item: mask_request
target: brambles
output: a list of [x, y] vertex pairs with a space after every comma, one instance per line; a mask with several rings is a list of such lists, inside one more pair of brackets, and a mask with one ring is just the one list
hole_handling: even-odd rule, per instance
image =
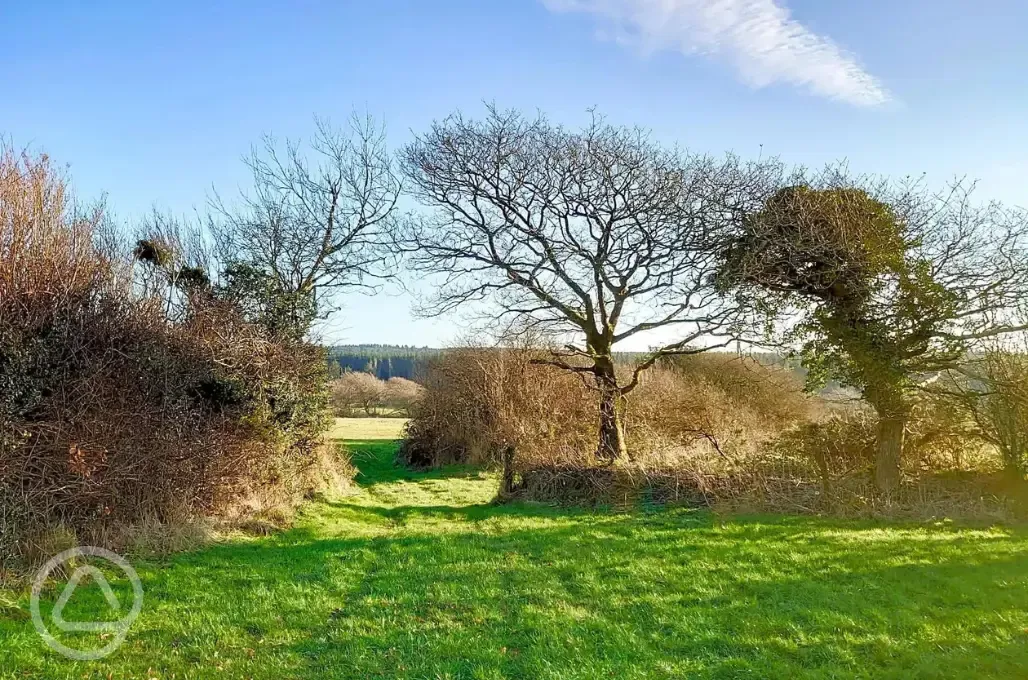
[[591, 393], [576, 376], [547, 366], [533, 363], [543, 352], [534, 349], [516, 348], [497, 349], [464, 348], [446, 351], [428, 362], [422, 378], [424, 397], [414, 408], [400, 455], [410, 466], [423, 467], [452, 463], [497, 464], [508, 446], [515, 445], [520, 460], [535, 454], [589, 460], [595, 434], [590, 416], [594, 407]]
[[599, 502], [627, 492], [625, 485], [634, 478], [632, 497], [648, 491], [660, 498], [705, 497], [708, 485], [717, 483], [710, 475], [740, 469], [781, 428], [803, 417], [810, 410], [796, 380], [784, 370], [763, 366], [753, 360], [717, 353], [666, 360], [647, 372], [625, 407], [626, 437], [633, 455], [606, 472], [597, 471], [592, 451], [596, 435], [593, 388], [578, 377], [536, 361], [545, 352], [535, 349], [452, 349], [430, 362], [424, 376], [425, 396], [414, 410], [400, 454], [408, 464], [420, 467], [454, 463], [477, 463], [507, 468], [511, 484], [502, 492], [523, 497], [537, 492], [552, 501], [561, 488], [569, 492], [566, 501], [588, 497], [588, 489], [598, 492], [588, 502]]
[[[103, 536], [102, 528], [148, 521], [169, 524], [208, 514], [229, 515], [258, 505], [294, 503], [319, 484], [320, 469], [328, 460], [319, 453], [325, 421], [325, 357], [322, 349], [295, 340], [272, 336], [264, 328], [247, 322], [238, 308], [205, 289], [178, 296], [167, 275], [180, 260], [169, 241], [141, 240], [132, 256], [100, 245], [105, 216], [101, 205], [85, 211], [76, 209], [65, 180], [46, 157], [19, 156], [7, 148], [0, 157], [0, 386], [0, 494], [4, 558], [15, 556], [14, 543], [42, 528], [55, 527]], [[139, 277], [154, 284], [133, 286], [133, 260]], [[157, 268], [165, 278], [163, 283], [138, 266]]]
[[910, 412], [903, 475], [910, 481], [883, 504], [872, 486], [878, 419], [871, 409], [852, 403], [836, 403], [802, 393], [800, 376], [792, 370], [725, 353], [666, 359], [648, 372], [626, 405], [625, 426], [632, 457], [615, 465], [597, 465], [592, 455], [596, 424], [592, 417], [593, 395], [589, 385], [569, 374], [534, 362], [542, 350], [521, 348], [467, 349], [448, 350], [429, 363], [424, 375], [425, 396], [413, 411], [399, 456], [404, 463], [418, 469], [456, 463], [487, 465], [501, 471], [501, 497], [570, 504], [629, 506], [640, 502], [668, 503], [793, 512], [827, 512], [857, 516], [896, 515], [910, 517], [1009, 517], [1014, 512], [992, 481], [997, 456], [982, 449], [966, 418], [947, 400], [920, 400]]

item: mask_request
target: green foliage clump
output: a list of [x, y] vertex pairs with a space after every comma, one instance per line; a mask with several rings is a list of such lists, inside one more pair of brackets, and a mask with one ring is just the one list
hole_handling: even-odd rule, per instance
[[921, 386], [938, 374], [956, 367], [980, 347], [983, 340], [1020, 330], [1012, 316], [1028, 291], [1028, 224], [1023, 214], [996, 206], [974, 206], [959, 185], [949, 196], [929, 196], [912, 187], [866, 186], [833, 172], [817, 181], [782, 189], [768, 199], [760, 209], [741, 220], [739, 230], [723, 254], [721, 289], [747, 299], [781, 331], [780, 342], [800, 347], [811, 388], [832, 379], [857, 389], [878, 414], [876, 481], [880, 490], [890, 493], [898, 486], [905, 431]]
[[312, 289], [290, 290], [283, 288], [278, 278], [256, 266], [242, 262], [232, 262], [224, 269], [224, 282], [218, 286], [216, 293], [219, 298], [228, 301], [242, 312], [247, 321], [266, 329], [273, 337], [283, 337], [298, 341], [305, 337], [318, 316], [316, 297]]

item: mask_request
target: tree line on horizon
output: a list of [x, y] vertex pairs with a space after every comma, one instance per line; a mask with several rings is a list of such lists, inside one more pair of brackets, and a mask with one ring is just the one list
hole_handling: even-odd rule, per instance
[[408, 380], [416, 380], [418, 375], [424, 370], [425, 362], [438, 354], [441, 350], [425, 347], [412, 347], [397, 345], [336, 345], [327, 347], [327, 358], [330, 377], [336, 378], [347, 372], [362, 372], [371, 374], [382, 380], [398, 377]]
[[[381, 344], [364, 345], [328, 345], [327, 350], [329, 377], [334, 379], [350, 372], [359, 372], [371, 374], [382, 381], [395, 377], [416, 381], [423, 375], [430, 361], [448, 350], [441, 348]], [[785, 356], [771, 352], [761, 352], [747, 349], [745, 355], [766, 364], [788, 364], [793, 368], [802, 372], [802, 368], [797, 361], [791, 361]], [[628, 366], [639, 358], [645, 358], [647, 353], [642, 351], [613, 353], [615, 361]], [[739, 350], [724, 350], [734, 352]]]

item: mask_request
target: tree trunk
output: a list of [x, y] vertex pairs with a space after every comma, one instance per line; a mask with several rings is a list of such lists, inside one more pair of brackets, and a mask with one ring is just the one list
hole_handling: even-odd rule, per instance
[[875, 478], [876, 487], [884, 494], [889, 495], [898, 488], [900, 480], [900, 466], [907, 418], [905, 413], [893, 413], [879, 414], [879, 420], [876, 445]]
[[596, 456], [601, 461], [610, 462], [627, 457], [627, 450], [622, 419], [622, 403], [624, 398], [618, 386], [614, 369], [612, 362], [606, 362], [598, 367], [597, 380], [600, 391], [600, 405], [599, 441]]
[[901, 474], [901, 464], [906, 426], [910, 411], [910, 407], [899, 384], [887, 381], [878, 381], [865, 391], [865, 397], [875, 410], [878, 417], [874, 478], [878, 491], [885, 495], [891, 495], [899, 486]]
[[501, 484], [501, 496], [506, 496], [514, 492], [515, 478], [514, 466], [515, 448], [513, 444], [507, 444], [503, 450], [502, 456], [503, 470]]

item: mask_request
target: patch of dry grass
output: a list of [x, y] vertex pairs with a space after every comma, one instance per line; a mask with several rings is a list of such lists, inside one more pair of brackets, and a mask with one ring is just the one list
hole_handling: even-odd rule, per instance
[[335, 422], [328, 435], [331, 440], [398, 440], [402, 438], [407, 419], [395, 418], [335, 418]]

